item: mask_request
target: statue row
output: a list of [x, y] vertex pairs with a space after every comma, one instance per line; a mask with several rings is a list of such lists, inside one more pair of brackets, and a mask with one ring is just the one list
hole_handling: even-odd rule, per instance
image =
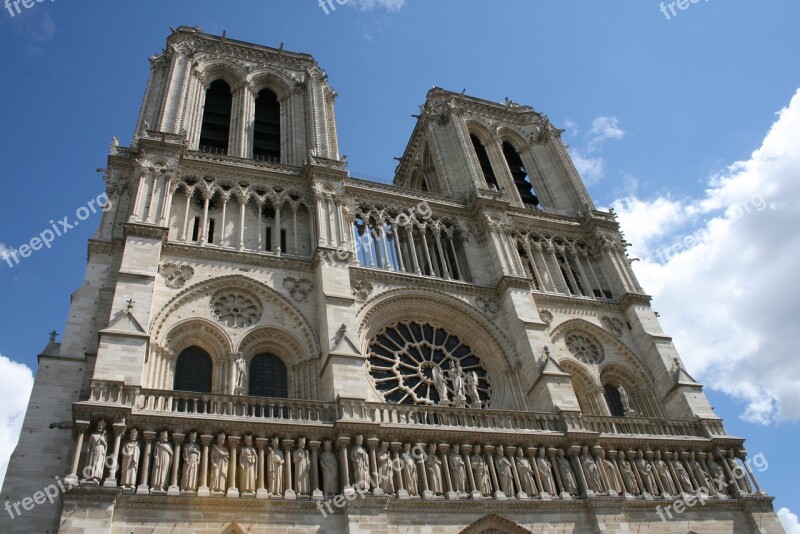
[[[109, 455], [105, 421], [100, 421], [91, 435], [82, 485], [121, 486], [127, 493], [273, 498], [316, 497], [359, 491], [402, 498], [515, 498], [568, 499], [600, 495], [633, 498], [671, 497], [690, 494], [724, 498], [762, 493], [748, 462], [740, 462], [745, 452], [719, 449], [714, 453], [701, 451], [635, 450], [624, 451], [586, 445], [560, 448], [386, 442], [374, 437], [355, 436], [354, 441], [342, 435], [334, 443], [330, 440], [257, 438], [250, 434], [242, 436], [206, 435], [159, 432], [144, 432], [144, 450], [136, 429], [130, 430], [126, 443], [120, 445], [125, 423], [115, 424], [114, 451]], [[82, 439], [81, 433], [71, 476], [76, 477]]]

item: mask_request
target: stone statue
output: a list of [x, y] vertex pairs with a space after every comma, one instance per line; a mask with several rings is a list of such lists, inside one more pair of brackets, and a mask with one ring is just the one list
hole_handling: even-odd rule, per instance
[[240, 477], [239, 480], [239, 489], [243, 495], [254, 494], [256, 491], [256, 475], [258, 456], [256, 449], [253, 446], [253, 439], [251, 435], [245, 435], [244, 439], [244, 443], [241, 449], [238, 461]]
[[320, 463], [323, 477], [323, 493], [326, 495], [335, 495], [338, 491], [338, 464], [335, 453], [332, 450], [332, 445], [330, 440], [326, 440], [323, 445], [324, 449], [320, 457]]
[[84, 470], [84, 474], [85, 480], [93, 480], [98, 482], [102, 482], [103, 475], [108, 446], [106, 426], [105, 420], [100, 420], [97, 424], [95, 432], [91, 434], [88, 445], [89, 449], [87, 464]]
[[311, 491], [310, 486], [310, 464], [309, 451], [305, 448], [306, 444], [306, 438], [300, 437], [297, 443], [297, 448], [292, 454], [292, 458], [295, 469], [295, 493], [298, 495], [309, 495]]
[[181, 482], [181, 490], [193, 492], [198, 490], [198, 471], [200, 466], [201, 456], [201, 450], [197, 442], [197, 432], [191, 432], [189, 436], [189, 441], [184, 447], [182, 452], [183, 460], [183, 468]]
[[405, 489], [408, 491], [409, 495], [419, 495], [418, 485], [417, 461], [410, 451], [411, 447], [411, 443], [406, 443], [404, 446], [404, 451], [402, 455], [403, 469], [403, 478]]
[[613, 492], [614, 495], [619, 495], [625, 492], [620, 482], [617, 474], [611, 461], [607, 460], [605, 451], [601, 447], [597, 452], [596, 462], [599, 467], [602, 474], [607, 483], [609, 493]]
[[268, 468], [268, 491], [270, 495], [283, 495], [283, 483], [284, 477], [283, 473], [284, 465], [284, 455], [279, 446], [279, 442], [277, 437], [273, 437], [271, 441], [271, 445], [268, 449], [268, 456], [266, 461]]
[[724, 496], [728, 496], [727, 484], [727, 478], [723, 468], [714, 458], [713, 453], [709, 453], [707, 461], [707, 465], [710, 471], [712, 477], [712, 481], [716, 487], [718, 493]]
[[172, 446], [168, 441], [168, 432], [163, 430], [160, 434], [159, 442], [155, 445], [153, 453], [153, 465], [151, 477], [153, 491], [163, 492], [168, 485], [173, 452]]
[[230, 453], [225, 445], [226, 437], [225, 433], [220, 433], [217, 437], [217, 442], [212, 445], [210, 454], [211, 470], [211, 476], [210, 487], [211, 491], [224, 493], [227, 489], [227, 481]]
[[389, 443], [385, 441], [381, 443], [381, 448], [376, 454], [376, 459], [379, 481], [379, 487], [385, 494], [389, 495], [394, 494], [395, 490], [394, 485], [394, 478], [392, 466], [392, 460], [389, 451], [388, 452]]
[[140, 446], [138, 442], [138, 432], [135, 428], [130, 431], [128, 442], [121, 448], [121, 481], [120, 483], [123, 488], [134, 488], [136, 485], [137, 474], [140, 457]]
[[625, 454], [621, 451], [618, 463], [620, 471], [627, 493], [634, 495], [640, 495], [641, 492], [635, 474], [629, 461], [625, 459]]
[[448, 375], [452, 385], [454, 399], [465, 399], [464, 390], [464, 374], [458, 362], [455, 362], [453, 367], [448, 370]]
[[604, 487], [599, 469], [597, 465], [588, 450], [588, 446], [584, 445], [581, 449], [581, 454], [579, 460], [585, 476], [588, 488], [596, 493], [605, 493]]
[[636, 413], [631, 407], [629, 396], [623, 386], [621, 384], [618, 386], [618, 390], [623, 408], [625, 414], [631, 414]]
[[470, 400], [470, 406], [473, 408], [482, 408], [482, 402], [477, 388], [479, 381], [476, 371], [472, 371], [466, 375], [466, 391], [467, 395]]
[[240, 353], [235, 361], [236, 378], [234, 394], [239, 395], [243, 395], [245, 390], [244, 388], [247, 370], [247, 366], [246, 362]]
[[481, 495], [487, 496], [491, 495], [492, 488], [489, 470], [485, 458], [481, 453], [481, 445], [475, 445], [471, 459], [471, 463], [473, 467], [476, 489]]
[[439, 404], [445, 406], [449, 405], [448, 391], [445, 378], [439, 366], [433, 366], [432, 374], [433, 376], [433, 380], [437, 393], [439, 397]]
[[746, 473], [735, 456], [734, 451], [730, 449], [726, 458], [733, 477], [742, 495], [747, 495], [753, 493], [753, 490]]
[[691, 480], [682, 462], [679, 457], [679, 453], [675, 452], [675, 458], [672, 462], [673, 468], [680, 484], [682, 492], [687, 493], [692, 493], [694, 490]]
[[450, 471], [452, 479], [453, 489], [460, 496], [466, 494], [466, 487], [467, 475], [465, 462], [459, 451], [460, 451], [459, 445], [453, 445], [452, 451], [449, 456]]
[[426, 470], [429, 488], [435, 495], [440, 495], [444, 493], [442, 471], [442, 462], [436, 455], [437, 445], [432, 443], [429, 447], [428, 453], [425, 459], [424, 464]]
[[658, 490], [652, 468], [644, 457], [641, 448], [637, 452], [635, 463], [644, 487], [644, 491], [652, 495], [658, 494]]
[[357, 491], [370, 491], [369, 460], [369, 454], [363, 446], [363, 436], [358, 434], [355, 438], [355, 444], [350, 453], [350, 459], [353, 465], [354, 485]]
[[557, 463], [559, 467], [559, 471], [565, 491], [571, 495], [578, 495], [578, 488], [574, 472], [573, 472], [568, 459], [565, 457], [565, 453], [563, 449], [559, 449], [558, 452]]
[[711, 496], [716, 496], [718, 493], [714, 484], [710, 484], [707, 475], [705, 471], [697, 460], [693, 450], [689, 455], [688, 466], [700, 488], [697, 489], [703, 490]]
[[662, 459], [661, 451], [656, 449], [653, 464], [661, 481], [665, 491], [671, 495], [676, 495], [680, 493], [677, 488], [666, 464]]
[[540, 447], [538, 450], [538, 455], [536, 459], [536, 467], [539, 472], [542, 485], [542, 491], [552, 496], [557, 494], [555, 481], [551, 464], [546, 457], [544, 447]]
[[520, 489], [529, 496], [533, 496], [538, 494], [534, 472], [529, 460], [525, 457], [524, 452], [522, 447], [518, 447], [516, 453], [516, 459], [515, 459], [517, 470], [519, 476], [521, 488]]
[[513, 470], [510, 459], [504, 454], [504, 450], [502, 446], [497, 446], [495, 465], [499, 488], [501, 492], [508, 496], [514, 496]]

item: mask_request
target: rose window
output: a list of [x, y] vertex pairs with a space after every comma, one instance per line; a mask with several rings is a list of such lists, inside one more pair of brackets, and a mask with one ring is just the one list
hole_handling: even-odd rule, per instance
[[485, 406], [491, 398], [491, 388], [488, 374], [477, 356], [456, 336], [439, 327], [415, 321], [407, 321], [390, 326], [377, 335], [370, 343], [368, 366], [372, 380], [387, 402], [401, 404], [418, 404], [475, 407]]
[[215, 294], [211, 301], [212, 315], [220, 322], [230, 327], [237, 328], [243, 328], [248, 327], [256, 323], [260, 318], [262, 313], [262, 309], [258, 298], [250, 294], [234, 290], [225, 290]]
[[565, 338], [568, 350], [579, 360], [587, 364], [598, 364], [602, 362], [604, 358], [603, 349], [595, 340], [583, 334], [575, 333], [570, 333]]

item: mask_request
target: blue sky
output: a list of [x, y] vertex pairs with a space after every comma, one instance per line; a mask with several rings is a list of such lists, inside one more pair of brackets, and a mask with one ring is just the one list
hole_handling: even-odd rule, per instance
[[[797, 354], [799, 288], [793, 276], [800, 246], [793, 231], [800, 219], [798, 204], [800, 84], [800, 3], [789, 0], [765, 2], [734, 0], [699, 2], [667, 19], [655, 0], [621, 0], [617, 2], [501, 0], [353, 0], [326, 15], [315, 0], [161, 1], [58, 0], [38, 3], [16, 15], [0, 10], [0, 174], [4, 201], [0, 213], [0, 247], [15, 248], [101, 193], [102, 181], [95, 169], [104, 167], [111, 135], [129, 143], [149, 72], [148, 57], [162, 50], [170, 26], [197, 25], [207, 32], [313, 54], [340, 95], [336, 103], [341, 148], [353, 173], [390, 181], [426, 92], [434, 85], [501, 102], [506, 97], [546, 113], [560, 128], [599, 206], [615, 206], [638, 261], [635, 268], [688, 366], [709, 386], [706, 391], [731, 433], [746, 436], [751, 455], [762, 451], [771, 465], [759, 478], [777, 498], [776, 507], [800, 511], [800, 499], [793, 491], [798, 470], [787, 445], [800, 439], [800, 365]], [[87, 240], [100, 219], [96, 215], [13, 268], [0, 262], [0, 345], [5, 381], [25, 385], [27, 371], [7, 359], [33, 368], [50, 330], [63, 331], [70, 295], [82, 282]], [[5, 428], [14, 429], [23, 401], [3, 415]], [[10, 446], [0, 444], [0, 477]]]

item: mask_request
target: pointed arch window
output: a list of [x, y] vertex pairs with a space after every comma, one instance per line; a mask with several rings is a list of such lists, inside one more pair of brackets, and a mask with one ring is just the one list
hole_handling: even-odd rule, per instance
[[176, 391], [186, 391], [206, 393], [210, 393], [212, 389], [213, 362], [211, 356], [203, 349], [196, 346], [192, 346], [182, 351], [178, 357], [176, 363], [173, 389]]
[[499, 186], [490, 161], [487, 150], [479, 138], [471, 133], [470, 138], [480, 165], [483, 176], [488, 186], [497, 190], [499, 190]]
[[206, 93], [200, 139], [200, 151], [228, 154], [232, 104], [232, 95], [230, 86], [224, 80], [217, 80], [211, 83]]
[[520, 155], [514, 146], [508, 142], [504, 142], [502, 146], [503, 153], [522, 202], [527, 206], [535, 207], [539, 206], [539, 201], [537, 196], [534, 191], [532, 183]]
[[253, 159], [279, 162], [281, 155], [280, 106], [277, 95], [269, 89], [263, 89], [258, 93], [255, 104], [255, 110], [253, 144]]
[[620, 392], [619, 392], [618, 388], [610, 384], [606, 384], [603, 388], [603, 393], [611, 415], [617, 417], [625, 417], [625, 411]]
[[251, 361], [249, 367], [249, 395], [253, 396], [257, 396], [281, 398], [288, 398], [287, 370], [285, 365], [281, 359], [273, 354], [266, 353], [255, 356]]

